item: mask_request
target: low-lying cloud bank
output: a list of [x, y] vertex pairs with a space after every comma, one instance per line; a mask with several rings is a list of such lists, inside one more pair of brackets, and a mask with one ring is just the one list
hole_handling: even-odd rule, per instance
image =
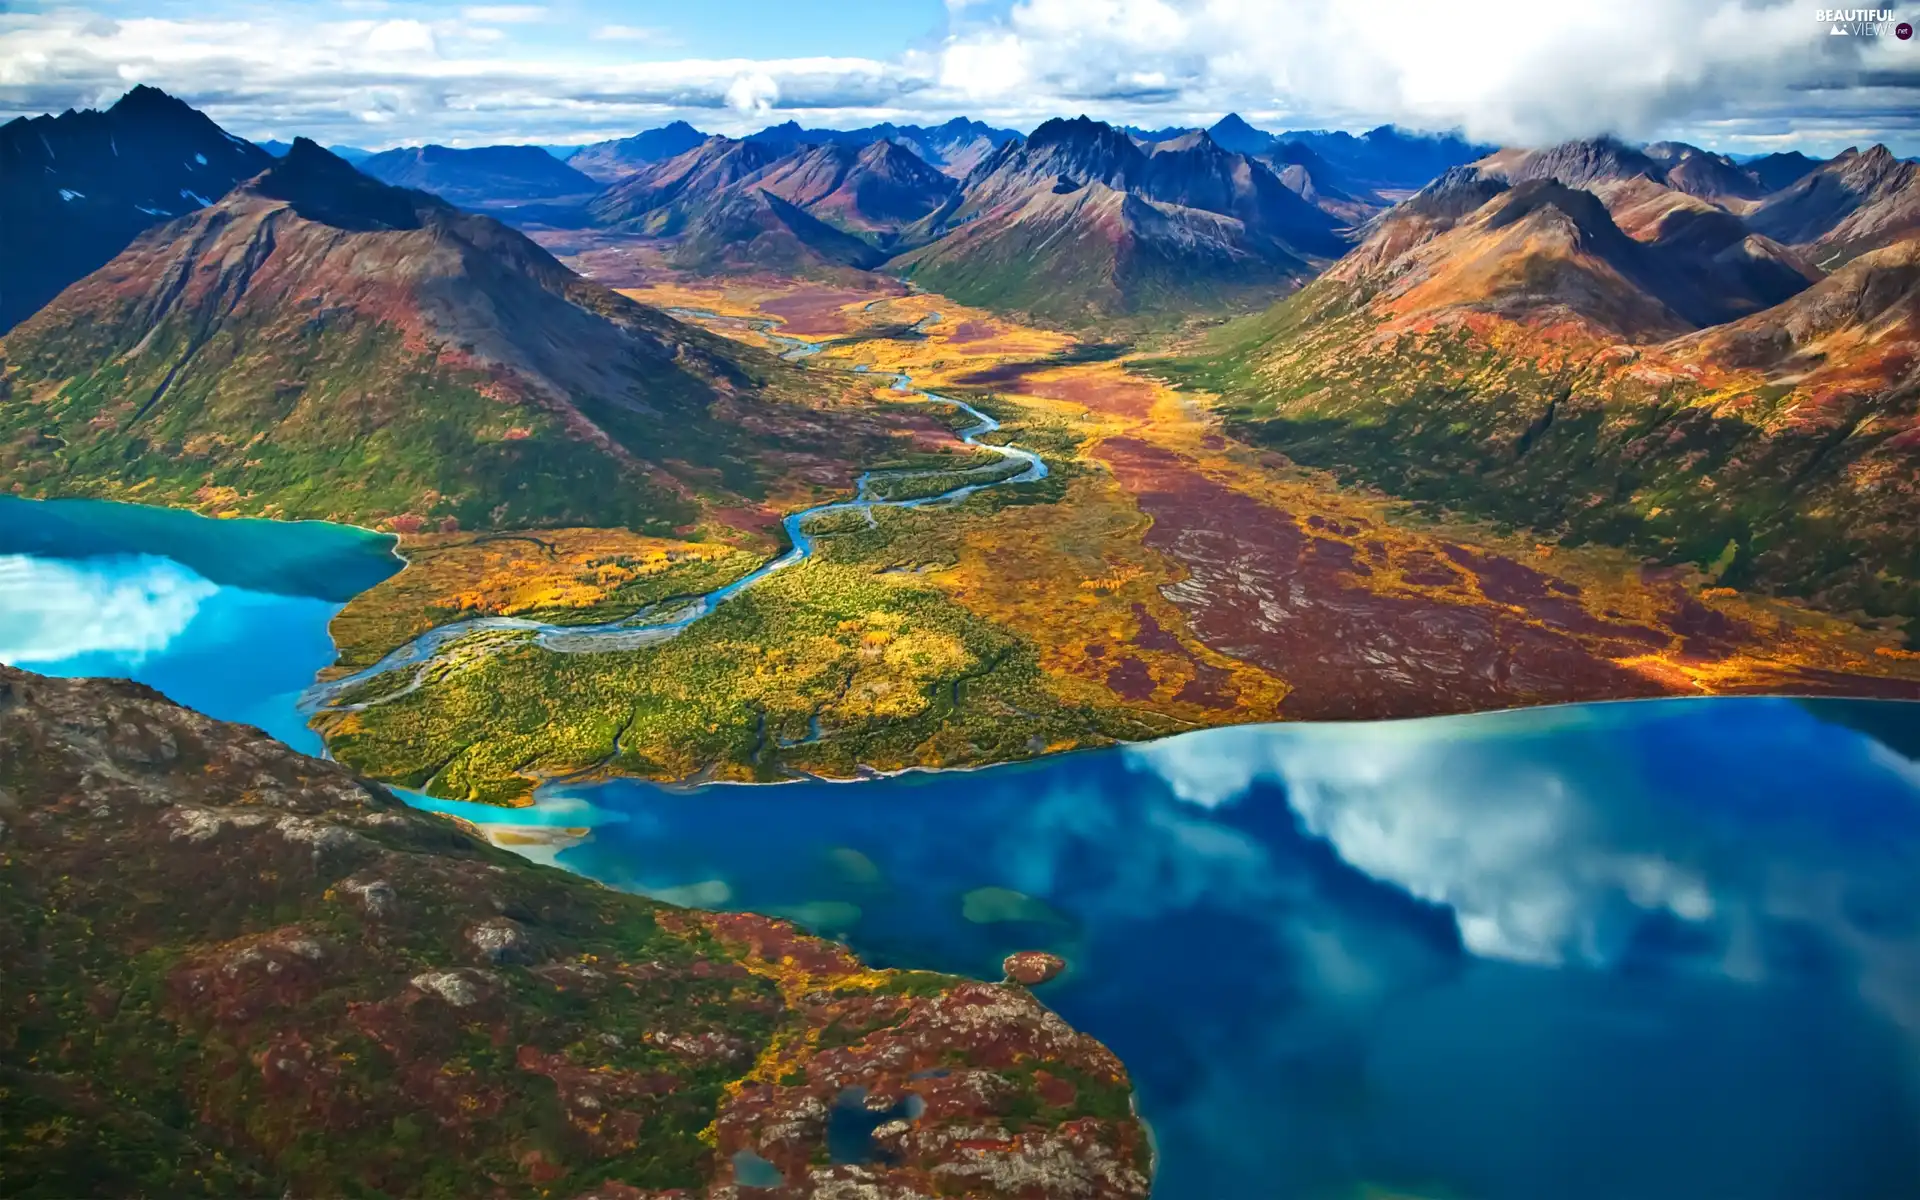
[[741, 133], [786, 116], [822, 125], [938, 120], [962, 113], [1021, 128], [1074, 112], [1151, 125], [1205, 123], [1232, 109], [1271, 127], [1366, 127], [1379, 123], [1464, 131], [1482, 140], [1536, 144], [1609, 131], [1631, 137], [1679, 136], [1736, 151], [1797, 145], [1825, 152], [1853, 142], [1888, 141], [1904, 155], [1920, 150], [1920, 44], [1888, 37], [1834, 36], [1812, 7], [1785, 0], [1581, 0], [1537, 10], [1400, 0], [1353, 6], [1294, 0], [1021, 0], [1009, 6], [949, 2], [947, 25], [919, 49], [849, 47], [847, 56], [770, 59], [672, 58], [672, 31], [589, 23], [566, 37], [566, 12], [533, 5], [479, 6], [428, 19], [402, 6], [372, 18], [341, 4], [279, 15], [127, 16], [134, 4], [0, 13], [0, 109], [31, 113], [106, 102], [136, 81], [174, 90], [249, 137], [305, 135], [373, 147], [413, 142], [584, 141], [687, 118], [709, 131]]

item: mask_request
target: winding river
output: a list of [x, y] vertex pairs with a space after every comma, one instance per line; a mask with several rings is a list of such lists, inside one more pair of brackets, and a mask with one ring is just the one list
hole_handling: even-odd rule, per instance
[[[1001, 423], [962, 400], [913, 389], [910, 376], [903, 373], [877, 373], [860, 364], [853, 371], [891, 380], [891, 389], [925, 402], [950, 405], [975, 421], [955, 434], [963, 445], [997, 454], [1003, 462], [961, 471], [948, 469], [868, 471], [858, 477], [854, 499], [821, 504], [789, 514], [781, 522], [791, 548], [734, 582], [700, 595], [672, 599], [620, 620], [598, 624], [558, 625], [510, 617], [478, 617], [451, 622], [428, 630], [361, 671], [309, 687], [300, 701], [301, 710], [308, 715], [319, 711], [352, 712], [395, 700], [418, 689], [443, 649], [472, 634], [495, 631], [531, 633], [536, 644], [556, 653], [587, 653], [631, 650], [675, 636], [731, 598], [772, 574], [813, 556], [815, 543], [805, 527], [817, 518], [845, 512], [871, 513], [878, 508], [911, 509], [956, 503], [987, 488], [1040, 481], [1048, 477], [1048, 466], [1038, 454], [1017, 446], [981, 442], [981, 438], [1001, 428]], [[783, 349], [781, 357], [794, 362], [819, 353], [825, 344], [776, 333], [776, 322], [729, 317], [703, 309], [675, 308], [667, 310], [676, 317], [752, 328]], [[950, 475], [979, 478], [931, 496], [891, 500], [874, 494], [875, 485]], [[363, 701], [342, 703], [340, 699], [371, 679], [412, 667], [415, 677], [403, 687]], [[916, 331], [941, 319], [935, 311], [912, 326]], [[1007, 473], [1007, 463], [1023, 464], [1020, 470]]]

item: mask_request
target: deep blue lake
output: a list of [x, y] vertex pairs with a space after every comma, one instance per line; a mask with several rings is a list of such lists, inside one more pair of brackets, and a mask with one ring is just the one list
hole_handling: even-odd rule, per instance
[[[1156, 1197], [1378, 1200], [1883, 1200], [1920, 1196], [1920, 705], [1702, 698], [1395, 723], [1236, 728], [968, 773], [918, 774], [865, 783], [667, 789], [628, 781], [550, 790], [532, 811], [427, 802], [534, 841], [528, 853], [611, 884], [686, 903], [783, 913], [849, 942], [872, 961], [992, 976], [1011, 949], [1053, 949], [1071, 965], [1041, 996], [1128, 1061], [1161, 1155]], [[0, 659], [45, 672], [127, 674], [220, 717], [249, 721], [313, 749], [291, 699], [332, 655], [323, 625], [348, 595], [394, 569], [386, 540], [334, 527], [218, 522], [133, 508], [0, 501]]]

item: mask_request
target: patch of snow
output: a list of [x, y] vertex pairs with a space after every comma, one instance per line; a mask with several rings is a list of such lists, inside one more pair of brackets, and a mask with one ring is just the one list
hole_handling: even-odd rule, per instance
[[170, 211], [137, 204], [135, 206], [138, 211], [152, 216], [165, 217], [170, 217], [173, 215]]
[[70, 202], [76, 199], [85, 199], [84, 194], [77, 191], [65, 188], [60, 188], [59, 193], [64, 201]]
[[191, 200], [201, 207], [207, 207], [211, 206], [212, 202], [204, 197], [195, 192], [188, 189], [181, 189], [179, 194], [181, 198]]
[[57, 158], [43, 131], [39, 136], [48, 155], [51, 162]]
[[196, 152], [194, 156], [195, 161], [201, 166], [207, 166], [207, 160], [204, 154]]
[[117, 141], [114, 136], [110, 135], [110, 148], [114, 156], [118, 158]]

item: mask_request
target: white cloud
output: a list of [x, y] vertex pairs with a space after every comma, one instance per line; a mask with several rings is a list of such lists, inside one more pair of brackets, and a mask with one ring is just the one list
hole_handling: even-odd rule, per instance
[[167, 647], [192, 621], [203, 601], [218, 591], [217, 585], [164, 557], [142, 556], [63, 561], [0, 554], [0, 663], [21, 666], [52, 663], [86, 653], [108, 653], [131, 665]]
[[460, 11], [463, 18], [470, 21], [500, 24], [529, 23], [546, 19], [549, 10], [543, 5], [482, 5], [465, 7]]
[[391, 56], [435, 55], [437, 51], [433, 30], [423, 22], [407, 19], [397, 19], [376, 23], [367, 33], [365, 43], [366, 50], [374, 55]]
[[1207, 122], [1232, 109], [1267, 127], [1365, 127], [1390, 121], [1421, 128], [1463, 127], [1483, 139], [1537, 142], [1610, 130], [1628, 136], [1687, 136], [1710, 145], [1763, 150], [1795, 143], [1820, 152], [1872, 138], [1889, 140], [1903, 155], [1920, 149], [1920, 67], [1894, 39], [1830, 39], [1804, 6], [1784, 0], [1569, 0], [1548, 10], [1504, 10], [1427, 0], [1382, 0], [1358, 7], [1311, 0], [1019, 0], [1011, 5], [951, 5], [943, 40], [888, 56], [622, 61], [610, 51], [619, 42], [671, 45], [663, 30], [578, 20], [578, 36], [557, 39], [489, 38], [485, 31], [509, 21], [543, 20], [564, 32], [568, 9], [486, 4], [449, 11], [459, 19], [313, 19], [306, 13], [225, 19], [107, 18], [120, 7], [0, 14], [0, 111], [38, 112], [109, 102], [133, 79], [174, 90], [246, 136], [350, 137], [361, 111], [388, 113], [393, 138], [471, 144], [622, 133], [683, 117], [715, 132], [744, 133], [772, 110], [814, 125], [938, 119], [962, 113], [1025, 129], [1051, 116], [1078, 114], [1155, 125]]
[[776, 81], [766, 73], [757, 71], [738, 75], [727, 87], [725, 97], [728, 106], [738, 112], [745, 114], [765, 115], [779, 98], [780, 90]]

